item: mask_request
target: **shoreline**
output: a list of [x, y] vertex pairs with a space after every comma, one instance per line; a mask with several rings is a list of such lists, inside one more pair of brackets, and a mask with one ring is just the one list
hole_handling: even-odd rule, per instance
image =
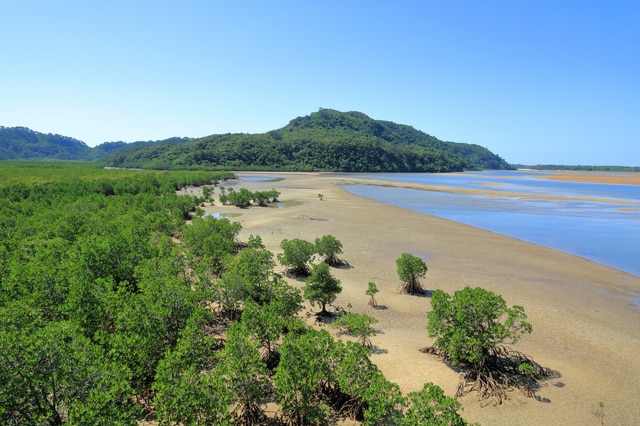
[[[395, 261], [404, 251], [422, 257], [430, 268], [423, 283], [426, 289], [440, 288], [450, 293], [467, 285], [482, 287], [502, 295], [508, 305], [523, 305], [535, 330], [515, 346], [545, 366], [559, 372], [561, 376], [543, 383], [536, 400], [513, 392], [509, 400], [497, 407], [481, 407], [473, 394], [460, 398], [465, 419], [483, 424], [545, 424], [552, 416], [558, 424], [598, 424], [592, 412], [604, 401], [607, 424], [632, 424], [640, 415], [634, 396], [640, 389], [635, 377], [640, 377], [637, 355], [640, 351], [640, 309], [632, 298], [640, 296], [640, 278], [581, 258], [466, 225], [353, 195], [341, 188], [344, 178], [318, 173], [277, 173], [281, 181], [238, 181], [236, 185], [251, 190], [278, 189], [287, 207], [242, 209], [217, 205], [204, 208], [208, 213], [241, 214], [229, 219], [242, 223], [241, 239], [246, 240], [249, 235], [260, 235], [266, 247], [275, 254], [281, 252], [279, 244], [283, 239], [302, 238], [310, 241], [329, 233], [343, 242], [344, 252], [340, 257], [350, 263], [350, 268], [332, 270], [332, 274], [341, 280], [343, 289], [335, 303], [342, 306], [352, 305], [351, 311], [366, 313], [377, 318], [379, 334], [370, 338], [379, 351], [371, 357], [388, 379], [398, 384], [405, 393], [418, 390], [428, 381], [443, 387], [447, 395], [454, 395], [459, 375], [437, 358], [418, 351], [432, 343], [426, 332], [426, 313], [430, 306], [430, 298], [398, 294]], [[366, 289], [368, 281], [375, 281], [381, 292], [375, 297], [384, 308], [375, 309], [367, 305]], [[293, 285], [301, 286], [300, 282], [289, 280]]]

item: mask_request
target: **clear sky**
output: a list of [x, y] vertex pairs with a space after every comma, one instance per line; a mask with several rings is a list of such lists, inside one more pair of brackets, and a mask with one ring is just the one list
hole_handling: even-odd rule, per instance
[[29, 127], [34, 130], [74, 137], [92, 146], [107, 141], [157, 140], [175, 136], [197, 137], [226, 132], [260, 133], [282, 127], [295, 117], [307, 115], [321, 108], [363, 112], [373, 118], [407, 124], [441, 139], [483, 145], [513, 164], [584, 164], [640, 166], [640, 1], [456, 0], [423, 1], [331, 0], [320, 1], [164, 0], [4, 0], [0, 8], [0, 125]]

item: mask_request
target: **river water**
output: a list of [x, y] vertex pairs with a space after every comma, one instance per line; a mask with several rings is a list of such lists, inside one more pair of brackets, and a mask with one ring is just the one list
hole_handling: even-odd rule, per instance
[[424, 213], [463, 223], [582, 257], [626, 272], [640, 277], [640, 185], [556, 181], [547, 179], [551, 173], [538, 171], [484, 171], [449, 174], [349, 174], [347, 177], [390, 182], [428, 185], [430, 190], [373, 185], [349, 184], [344, 186], [346, 190], [354, 194]]

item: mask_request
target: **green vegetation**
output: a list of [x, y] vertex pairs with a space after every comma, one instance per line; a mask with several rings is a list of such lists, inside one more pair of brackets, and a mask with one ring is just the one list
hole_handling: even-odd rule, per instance
[[425, 262], [420, 258], [411, 254], [403, 253], [400, 258], [396, 259], [397, 273], [401, 281], [401, 290], [408, 294], [415, 295], [424, 293], [424, 289], [420, 281], [426, 274], [428, 268]]
[[274, 189], [267, 191], [259, 191], [251, 192], [245, 188], [241, 188], [237, 191], [233, 188], [221, 188], [221, 194], [219, 198], [220, 202], [224, 205], [231, 205], [243, 208], [249, 207], [252, 202], [259, 206], [266, 206], [273, 202], [277, 202], [280, 193]]
[[242, 226], [236, 222], [232, 222], [225, 218], [219, 219], [210, 216], [202, 218], [193, 218], [191, 226], [184, 227], [183, 234], [183, 240], [185, 244], [189, 246], [190, 250], [186, 253], [190, 266], [201, 272], [208, 272], [215, 276], [219, 276], [230, 257], [236, 254], [238, 248], [236, 238]]
[[431, 301], [432, 310], [427, 313], [429, 336], [437, 338], [432, 347], [427, 349], [428, 352], [438, 354], [454, 366], [465, 366], [469, 369], [463, 374], [457, 395], [462, 395], [471, 390], [477, 391], [481, 399], [493, 398], [499, 403], [505, 398], [508, 387], [518, 387], [528, 394], [533, 396], [537, 380], [550, 374], [548, 370], [541, 367], [530, 358], [523, 354], [507, 348], [503, 344], [515, 344], [526, 333], [531, 333], [532, 325], [525, 321], [527, 317], [522, 306], [508, 307], [501, 296], [481, 288], [464, 287], [452, 296], [441, 290], [434, 290]]
[[[214, 185], [230, 176], [225, 173], [104, 170], [77, 164], [40, 163], [24, 169], [19, 163], [2, 163], [1, 171], [13, 170], [12, 180], [0, 185], [0, 424], [112, 424], [135, 425], [152, 416], [160, 425], [187, 424], [254, 424], [265, 422], [305, 425], [324, 424], [346, 417], [371, 425], [399, 423], [405, 419], [426, 419], [420, 404], [438, 407], [445, 403], [450, 409], [435, 409], [435, 419], [449, 419], [459, 409], [441, 393], [403, 398], [399, 386], [388, 381], [369, 358], [371, 352], [358, 343], [338, 340], [325, 331], [309, 328], [299, 316], [302, 294], [274, 272], [274, 255], [265, 248], [259, 236], [250, 236], [246, 243], [237, 240], [241, 226], [226, 219], [193, 217], [203, 197], [176, 194], [177, 189], [190, 185]], [[308, 285], [318, 287], [306, 296], [322, 304], [329, 303], [339, 290], [339, 282], [330, 275], [327, 263], [315, 265]], [[368, 335], [372, 320], [365, 317], [363, 332], [353, 323], [348, 330], [358, 335]], [[265, 404], [277, 402], [277, 415], [266, 421]]]
[[445, 172], [480, 169], [506, 169], [511, 168], [502, 158], [477, 145], [441, 141], [412, 127], [387, 121], [374, 120], [359, 112], [341, 112], [329, 109], [322, 109], [316, 113], [294, 119], [285, 127], [262, 134], [218, 134], [195, 140], [187, 138], [173, 138], [152, 142], [109, 142], [90, 148], [83, 142], [64, 136], [39, 133], [23, 127], [10, 128], [0, 127], [0, 160], [13, 159], [31, 159], [96, 160], [111, 166], [131, 168], [160, 169], [274, 170], [368, 172]]
[[316, 237], [315, 244], [316, 253], [323, 258], [323, 262], [330, 266], [342, 266], [345, 262], [339, 259], [337, 255], [342, 253], [342, 243], [338, 239], [331, 235], [325, 235], [317, 239]]
[[604, 426], [604, 416], [605, 418], [604, 409], [605, 405], [603, 402], [599, 402], [598, 406], [598, 410], [594, 411], [594, 414], [598, 419], [601, 425], [602, 426]]
[[359, 343], [367, 348], [371, 348], [372, 344], [369, 337], [375, 335], [375, 331], [372, 326], [374, 324], [378, 322], [378, 320], [366, 314], [350, 313], [345, 313], [332, 323], [332, 325], [340, 329], [341, 332], [358, 338]]
[[178, 197], [175, 189], [190, 184], [214, 184], [227, 175], [216, 173], [123, 173], [84, 168], [88, 180], [77, 179], [83, 169], [79, 163], [63, 167], [44, 164], [21, 169], [19, 163], [3, 164], [2, 170], [20, 171], [12, 179], [39, 182], [46, 176], [46, 183], [7, 183], [0, 188], [0, 253], [0, 316], [1, 320], [0, 367], [0, 418], [3, 424], [119, 423], [134, 424], [143, 407], [137, 402], [146, 399], [160, 362], [167, 351], [175, 347], [186, 324], [203, 301], [204, 294], [192, 290], [192, 283], [184, 273], [188, 269], [171, 238], [179, 233], [187, 217], [200, 201], [193, 197]]
[[0, 160], [19, 159], [31, 159], [40, 158], [72, 160], [87, 160], [91, 159], [91, 149], [84, 142], [68, 137], [55, 134], [45, 134], [23, 127], [6, 127], [0, 126]]
[[304, 297], [313, 304], [319, 304], [321, 307], [320, 315], [327, 316], [326, 305], [331, 303], [335, 300], [337, 296], [342, 290], [339, 280], [331, 275], [329, 267], [326, 263], [321, 263], [313, 265], [310, 276], [307, 279], [303, 291]]
[[461, 409], [460, 403], [453, 398], [446, 396], [441, 388], [431, 383], [426, 383], [421, 391], [409, 393], [408, 398], [409, 402], [408, 407], [402, 416], [396, 419], [396, 424], [400, 426], [430, 425], [441, 426], [463, 426], [469, 424], [460, 415], [458, 411]]
[[368, 286], [366, 291], [366, 295], [370, 296], [370, 298], [368, 304], [373, 307], [377, 307], [377, 302], [375, 298], [375, 296], [379, 291], [375, 282], [368, 282]]
[[127, 143], [123, 142], [106, 142], [93, 148], [80, 141], [73, 138], [56, 134], [38, 132], [25, 127], [8, 127], [0, 126], [0, 160], [76, 160], [89, 161], [99, 159], [110, 154], [145, 147], [178, 144], [191, 140], [190, 138], [180, 138], [176, 137], [159, 141], [143, 141]]
[[284, 239], [280, 245], [284, 252], [277, 254], [278, 261], [287, 268], [288, 272], [294, 275], [307, 276], [310, 274], [310, 265], [316, 253], [316, 249], [313, 243], [308, 241], [296, 238], [291, 240]]
[[532, 331], [532, 325], [525, 321], [527, 317], [522, 306], [508, 307], [502, 297], [492, 292], [479, 288], [466, 287], [454, 293], [453, 297], [441, 290], [434, 291], [431, 301], [432, 311], [428, 312], [428, 328], [430, 337], [436, 337], [435, 345], [445, 352], [449, 361], [454, 365], [465, 364], [478, 365], [484, 363], [486, 359], [503, 341], [514, 345], [524, 334]]
[[296, 118], [283, 128], [262, 134], [234, 134], [214, 135], [173, 146], [167, 145], [146, 147], [113, 154], [103, 160], [110, 165], [122, 167], [164, 168], [215, 168], [229, 170], [277, 170], [310, 171], [377, 172], [447, 172], [471, 169], [504, 169], [510, 166], [502, 159], [481, 146], [441, 141], [434, 137], [408, 126], [386, 121], [374, 120], [359, 112], [341, 112], [329, 109], [323, 109], [308, 116]]

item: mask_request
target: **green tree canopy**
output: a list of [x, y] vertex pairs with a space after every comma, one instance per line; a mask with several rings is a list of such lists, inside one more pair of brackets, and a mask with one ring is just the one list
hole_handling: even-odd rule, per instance
[[[129, 372], [122, 364], [110, 363], [96, 346], [83, 336], [75, 325], [66, 321], [41, 323], [37, 320], [28, 322], [23, 318], [3, 318], [0, 330], [0, 419], [3, 424], [61, 424], [71, 421], [82, 423], [88, 422], [97, 423], [114, 421], [123, 424], [134, 425], [137, 412], [133, 402], [133, 391], [127, 381]], [[2, 313], [32, 316], [33, 312], [24, 311], [22, 307], [14, 306]]]
[[532, 325], [526, 321], [527, 317], [522, 306], [509, 307], [501, 296], [481, 288], [464, 287], [452, 296], [441, 290], [434, 291], [431, 302], [432, 310], [427, 313], [429, 336], [437, 338], [432, 346], [424, 350], [441, 356], [453, 365], [460, 365], [464, 369], [456, 396], [461, 396], [470, 391], [477, 391], [480, 399], [493, 399], [496, 404], [507, 398], [509, 388], [514, 387], [521, 389], [527, 396], [534, 396], [538, 381], [551, 375], [552, 371], [543, 367], [524, 354], [508, 348], [504, 344], [515, 344], [523, 335], [532, 331]]
[[209, 271], [217, 276], [222, 270], [222, 266], [227, 257], [236, 253], [237, 249], [236, 238], [242, 226], [237, 222], [232, 222], [225, 218], [215, 218], [211, 216], [201, 218], [194, 218], [191, 225], [184, 227], [183, 236], [183, 241], [188, 250], [193, 266], [202, 270]]
[[221, 368], [216, 368], [219, 364], [219, 351], [221, 347], [220, 342], [205, 333], [206, 326], [212, 319], [212, 312], [201, 307], [190, 318], [182, 332], [176, 348], [168, 350], [164, 358], [159, 363], [153, 386], [155, 393], [154, 403], [158, 422], [161, 426], [179, 424], [203, 424], [232, 425], [232, 418], [228, 408], [232, 401], [226, 386]]
[[342, 243], [336, 238], [332, 235], [325, 235], [320, 238], [316, 238], [315, 242], [315, 246], [317, 254], [322, 257], [324, 262], [331, 266], [339, 266], [344, 263], [336, 256], [342, 253]]
[[310, 329], [299, 335], [292, 333], [286, 334], [280, 347], [281, 358], [274, 377], [274, 384], [277, 397], [284, 414], [292, 425], [308, 425], [323, 424], [329, 413], [329, 407], [319, 398], [318, 391], [320, 383], [331, 380], [331, 356], [335, 348], [335, 342], [331, 335], [324, 330], [318, 331]]
[[409, 405], [403, 415], [396, 419], [396, 424], [400, 426], [430, 425], [439, 426], [464, 426], [469, 423], [460, 416], [459, 412], [462, 408], [460, 403], [453, 398], [446, 396], [441, 388], [431, 383], [426, 383], [421, 391], [409, 393], [408, 398]]
[[372, 119], [361, 112], [341, 112], [329, 109], [323, 109], [307, 116], [295, 118], [285, 127], [262, 134], [227, 134], [213, 135], [175, 145], [161, 144], [133, 149], [124, 149], [105, 159], [109, 164], [121, 167], [164, 168], [222, 168], [228, 170], [292, 170], [303, 171], [326, 170], [350, 172], [447, 172], [474, 169], [502, 169], [510, 167], [501, 157], [480, 146], [442, 141], [410, 126]]
[[283, 266], [287, 268], [288, 272], [293, 274], [305, 276], [309, 275], [310, 269], [309, 265], [312, 261], [316, 251], [314, 244], [308, 241], [296, 238], [291, 240], [286, 239], [282, 240], [280, 246], [283, 250], [283, 252], [277, 255], [277, 259]]
[[239, 323], [234, 323], [227, 331], [227, 341], [221, 355], [222, 361], [220, 365], [225, 379], [227, 392], [235, 403], [233, 413], [236, 420], [239, 424], [259, 424], [265, 416], [261, 406], [266, 400], [270, 386], [268, 378], [268, 372], [265, 365], [262, 361], [256, 343], [249, 336], [248, 330]]
[[525, 321], [527, 317], [522, 306], [515, 306], [509, 307], [501, 296], [481, 288], [466, 287], [462, 290], [456, 291], [452, 296], [441, 290], [434, 290], [431, 301], [432, 310], [427, 313], [428, 323], [427, 327], [430, 337], [436, 337], [434, 345], [443, 351], [452, 364], [468, 364], [477, 365], [482, 363], [490, 353], [503, 343], [515, 344], [523, 334], [532, 332], [532, 325]]
[[424, 277], [428, 269], [426, 263], [420, 258], [408, 253], [403, 253], [400, 258], [396, 259], [397, 273], [402, 283], [401, 286], [402, 291], [409, 294], [420, 294], [424, 293], [424, 289], [421, 284], [420, 279]]
[[321, 307], [321, 315], [327, 315], [326, 305], [332, 303], [336, 298], [337, 294], [341, 292], [340, 280], [331, 275], [328, 265], [324, 263], [314, 265], [311, 274], [307, 279], [303, 291], [304, 297], [313, 304], [318, 303]]
[[342, 332], [358, 338], [359, 343], [364, 346], [369, 348], [373, 347], [368, 337], [376, 334], [372, 326], [379, 321], [377, 319], [365, 314], [353, 313], [348, 313], [341, 316], [331, 324], [339, 328]]
[[373, 307], [377, 307], [377, 301], [375, 300], [375, 296], [379, 291], [375, 282], [370, 281], [369, 283], [368, 281], [368, 286], [366, 291], [366, 295], [370, 296], [370, 298], [368, 304]]

